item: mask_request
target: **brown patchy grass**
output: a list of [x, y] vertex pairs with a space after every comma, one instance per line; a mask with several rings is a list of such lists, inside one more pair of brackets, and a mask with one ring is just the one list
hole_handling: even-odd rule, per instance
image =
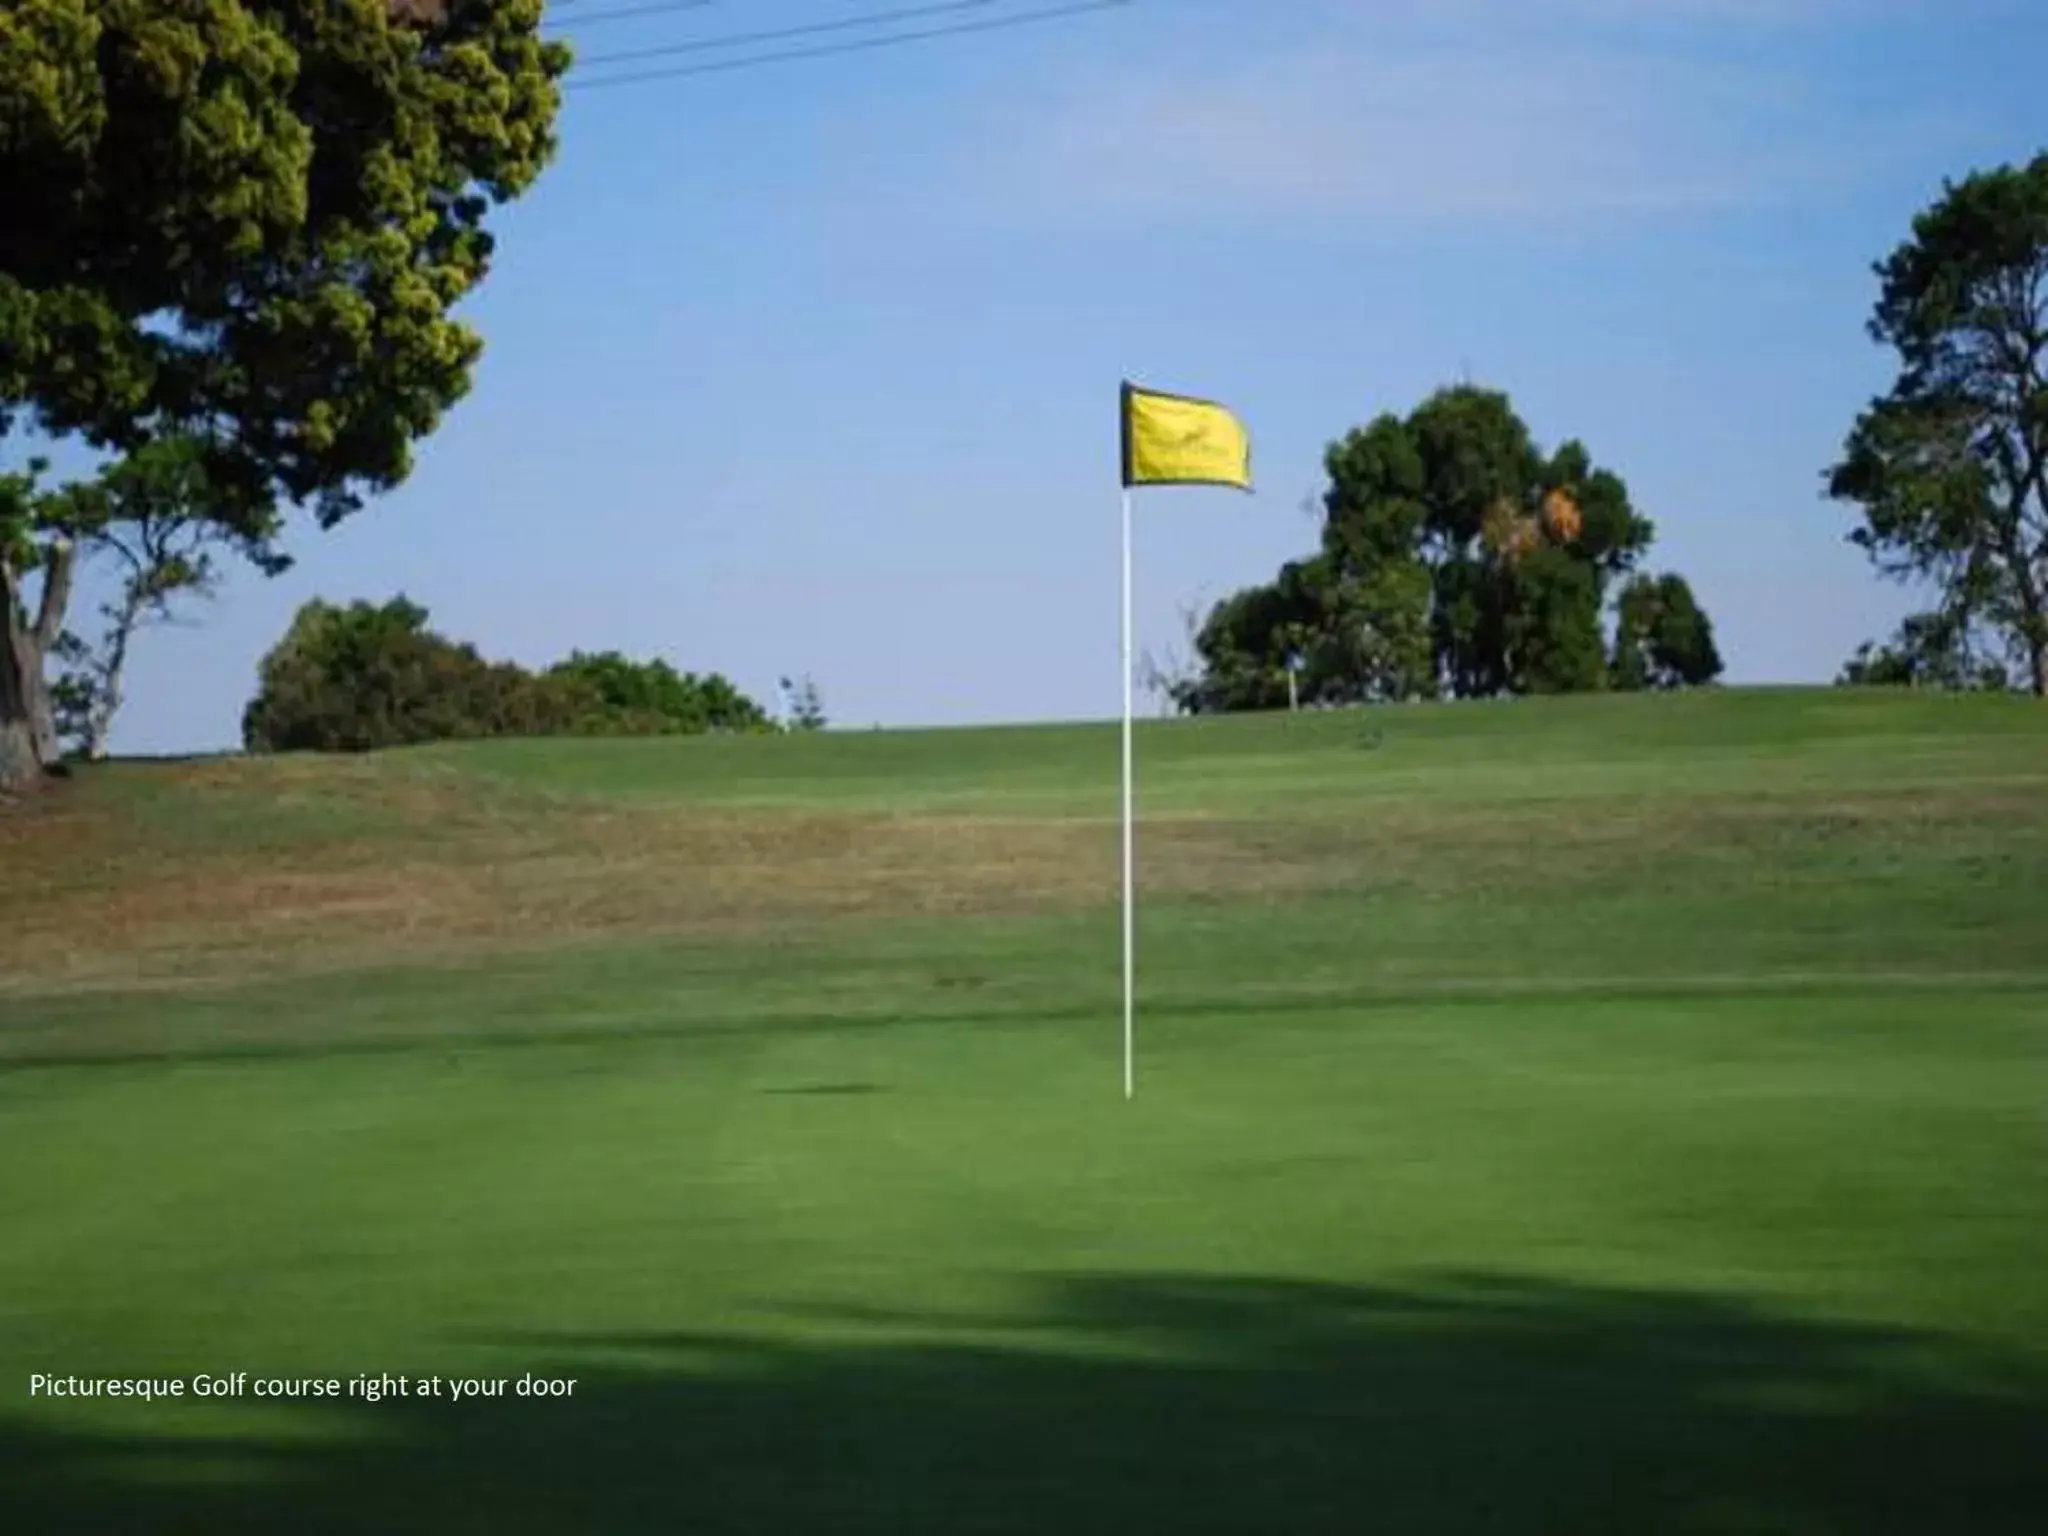
[[[1089, 818], [739, 812], [519, 795], [445, 770], [394, 774], [376, 762], [285, 762], [254, 776], [243, 763], [180, 765], [149, 777], [142, 795], [82, 791], [43, 796], [0, 819], [0, 994], [490, 953], [616, 937], [750, 932], [788, 924], [955, 913], [1012, 914], [1087, 909], [1117, 898], [1117, 823]], [[1394, 806], [1332, 825], [1299, 820], [1147, 819], [1139, 829], [1142, 882], [1152, 897], [1272, 901], [1316, 891], [1486, 892], [1640, 885], [1661, 880], [1799, 879], [1802, 869], [1883, 860], [1891, 850], [1997, 860], [2017, 829], [2039, 850], [2041, 806], [2031, 797], [1906, 792], [1846, 798], [1710, 799], [1600, 808]]]

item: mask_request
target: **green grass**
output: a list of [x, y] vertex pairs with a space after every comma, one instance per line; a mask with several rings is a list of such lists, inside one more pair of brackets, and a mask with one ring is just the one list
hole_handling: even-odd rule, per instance
[[[1114, 888], [1116, 734], [1093, 727], [741, 741], [488, 744], [338, 762], [115, 766], [0, 836], [0, 930], [0, 1031], [0, 1499], [10, 1530], [2040, 1532], [2048, 1522], [2048, 713], [2024, 702], [1786, 691], [1396, 710], [1146, 727], [1139, 1098], [1121, 1100]], [[30, 1397], [29, 1375], [176, 1376], [574, 1378], [569, 1399], [86, 1402]], [[371, 874], [428, 894], [402, 909], [362, 904]], [[158, 866], [201, 874], [132, 894]]]
[[[1141, 725], [1141, 752], [1145, 803], [1157, 810], [1312, 812], [1321, 799], [1496, 802], [1690, 790], [1734, 794], [1790, 789], [2021, 784], [2039, 790], [2044, 729], [2038, 708], [2021, 698], [1861, 698], [1808, 690], [1754, 691], [1644, 701], [1620, 696], [1484, 703]], [[547, 790], [784, 807], [871, 805], [886, 808], [1116, 812], [1118, 746], [1115, 731], [1071, 726], [721, 740], [682, 753], [663, 740], [539, 741], [436, 748], [417, 755]]]

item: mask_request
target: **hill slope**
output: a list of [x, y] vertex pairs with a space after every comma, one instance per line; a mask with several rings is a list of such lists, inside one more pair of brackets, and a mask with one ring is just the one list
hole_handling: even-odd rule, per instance
[[[112, 767], [0, 825], [0, 993], [515, 954], [590, 941], [715, 937], [720, 944], [939, 915], [997, 918], [1089, 913], [1116, 901], [1117, 744], [1113, 726], [751, 739], [493, 743], [350, 759], [244, 759]], [[1927, 962], [1999, 970], [2032, 964], [2048, 838], [2048, 715], [2023, 701], [1793, 692], [1610, 698], [1147, 724], [1140, 738], [1141, 875], [1148, 913], [1293, 898], [1340, 914], [1356, 960], [1456, 907], [1473, 928], [1457, 962], [1491, 974], [1680, 970], [1752, 976], [1757, 965]], [[1579, 924], [1517, 948], [1514, 922], [1564, 901], [1591, 903]], [[1631, 957], [1699, 924], [1710, 907], [1713, 952]], [[1594, 917], [1636, 938], [1587, 948], [1584, 923]]]
[[[114, 765], [0, 825], [0, 1354], [18, 1374], [0, 1405], [0, 1485], [34, 1530], [1766, 1530], [2035, 1532], [2048, 1525], [2048, 1120], [2048, 713], [2022, 701], [1771, 692], [1542, 702], [1148, 725], [1142, 737], [1140, 1095], [1120, 1097], [1114, 727], [688, 742], [499, 743], [348, 760]], [[503, 1380], [503, 1397], [137, 1402], [27, 1396], [27, 1376], [234, 1373], [269, 1379]], [[520, 1398], [526, 1373], [577, 1382], [569, 1398]]]

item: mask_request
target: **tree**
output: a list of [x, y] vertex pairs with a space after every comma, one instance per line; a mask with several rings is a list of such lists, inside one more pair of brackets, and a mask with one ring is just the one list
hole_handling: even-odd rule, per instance
[[1328, 447], [1324, 462], [1329, 485], [1322, 498], [1324, 521], [1318, 577], [1322, 636], [1304, 647], [1313, 662], [1311, 694], [1319, 701], [1337, 703], [1430, 696], [1437, 691], [1430, 622], [1430, 576], [1418, 545], [1428, 523], [1424, 461], [1412, 437], [1394, 417], [1388, 416]]
[[308, 602], [260, 664], [258, 692], [244, 711], [243, 738], [250, 752], [361, 751], [438, 741], [508, 736], [689, 734], [770, 729], [766, 711], [721, 676], [676, 672], [666, 661], [636, 662], [616, 652], [578, 653], [535, 675], [510, 662], [489, 662], [471, 645], [454, 641], [429, 628], [427, 609], [401, 595], [381, 604]]
[[471, 647], [454, 644], [427, 628], [428, 610], [400, 596], [380, 605], [359, 601], [342, 607], [316, 600], [300, 607], [288, 632], [259, 664], [259, 691], [244, 711], [243, 742], [251, 752], [356, 751], [491, 734], [504, 717], [512, 690]]
[[1712, 624], [1682, 576], [1670, 574], [1655, 578], [1641, 575], [1631, 578], [1618, 596], [1615, 639], [1609, 668], [1611, 686], [1626, 691], [1704, 686], [1718, 677], [1724, 667], [1714, 639]]
[[[76, 557], [70, 538], [55, 529], [39, 540], [46, 497], [38, 487], [47, 462], [33, 459], [25, 472], [0, 474], [0, 794], [34, 779], [41, 768], [58, 760], [56, 716], [43, 676], [43, 656], [58, 643]], [[43, 570], [41, 597], [32, 614], [24, 595], [24, 574], [40, 564]]]
[[820, 692], [812, 679], [806, 674], [799, 683], [785, 677], [780, 679], [780, 688], [788, 704], [790, 728], [807, 731], [822, 730], [827, 723]]
[[1540, 543], [1510, 565], [1502, 626], [1504, 668], [1514, 693], [1545, 694], [1596, 691], [1606, 686], [1606, 659], [1601, 625], [1602, 591], [1596, 569], [1563, 547]]
[[1625, 484], [1572, 441], [1545, 455], [1504, 394], [1467, 385], [1437, 391], [1406, 418], [1387, 413], [1328, 447], [1321, 550], [1282, 569], [1275, 583], [1246, 589], [1215, 605], [1197, 643], [1204, 671], [1180, 686], [1185, 710], [1263, 709], [1286, 701], [1286, 655], [1303, 657], [1304, 697], [1327, 703], [1574, 691], [1605, 687], [1608, 671], [1602, 616], [1608, 586], [1631, 569], [1652, 540], [1654, 527], [1633, 509]]
[[[481, 342], [449, 312], [486, 274], [493, 248], [484, 215], [527, 188], [550, 158], [566, 46], [539, 38], [540, 0], [331, 0], [178, 0], [19, 0], [0, 14], [0, 415], [0, 441], [23, 426], [119, 456], [174, 436], [197, 444], [211, 494], [210, 515], [238, 538], [269, 541], [285, 506], [307, 506], [328, 527], [408, 475], [413, 446], [465, 392]], [[43, 657], [58, 641], [80, 543], [61, 502], [33, 498], [15, 477], [0, 505], [0, 783], [31, 779], [55, 747]], [[32, 621], [27, 583], [41, 572]]]
[[678, 673], [663, 659], [637, 664], [616, 651], [594, 654], [576, 653], [544, 674], [547, 679], [571, 686], [590, 700], [578, 728], [592, 733], [641, 734], [754, 731], [768, 728], [767, 713], [719, 674]]
[[111, 566], [113, 596], [100, 607], [101, 631], [91, 640], [67, 629], [52, 648], [52, 657], [68, 667], [52, 684], [61, 737], [90, 759], [104, 757], [113, 718], [123, 702], [126, 665], [139, 630], [171, 619], [180, 598], [212, 596], [221, 577], [218, 555], [234, 550], [268, 573], [284, 570], [289, 564], [265, 535], [245, 533], [214, 518], [202, 449], [190, 439], [174, 437], [151, 443], [103, 468], [94, 480], [66, 488], [56, 520], [74, 531], [84, 562]]
[[1908, 616], [1890, 642], [1880, 647], [1865, 641], [1845, 665], [1837, 679], [1838, 686], [1900, 686], [1962, 691], [1973, 690], [2004, 691], [2012, 687], [2011, 675], [2003, 661], [1984, 654], [1981, 641], [1954, 613], [1934, 612]]
[[[1324, 609], [1327, 599], [1327, 568], [1319, 561], [1286, 565], [1274, 583], [1244, 589], [1215, 605], [1196, 633], [1194, 644], [1201, 670], [1172, 682], [1174, 702], [1189, 714], [1281, 707], [1287, 703], [1289, 657], [1304, 649], [1303, 637], [1325, 633]], [[1317, 696], [1314, 680], [1301, 690], [1312, 700]], [[1313, 675], [1316, 663], [1304, 656]]]
[[1196, 659], [1199, 655], [1197, 645], [1203, 621], [1202, 607], [1199, 601], [1177, 605], [1186, 648], [1169, 650], [1163, 661], [1153, 655], [1149, 648], [1141, 651], [1138, 666], [1138, 685], [1157, 702], [1163, 713], [1170, 714], [1183, 708], [1182, 696], [1197, 686], [1200, 674]]
[[1891, 389], [1860, 414], [1827, 481], [1830, 497], [1860, 507], [1862, 522], [1850, 535], [1886, 577], [1935, 585], [1940, 601], [1899, 655], [1917, 669], [1929, 659], [1929, 639], [1987, 631], [2037, 695], [2048, 697], [2048, 152], [2023, 167], [2009, 166], [1944, 183], [1943, 195], [1914, 219], [1911, 236], [1875, 267], [1881, 290], [1868, 328], [1873, 338], [1897, 351], [1900, 369]]

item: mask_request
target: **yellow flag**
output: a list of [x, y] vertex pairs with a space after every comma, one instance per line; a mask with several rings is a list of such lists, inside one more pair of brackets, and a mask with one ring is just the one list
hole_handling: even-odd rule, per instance
[[1122, 387], [1122, 481], [1125, 486], [1175, 484], [1219, 484], [1251, 490], [1250, 437], [1244, 426], [1229, 410], [1213, 402], [1152, 391], [1126, 383]]

